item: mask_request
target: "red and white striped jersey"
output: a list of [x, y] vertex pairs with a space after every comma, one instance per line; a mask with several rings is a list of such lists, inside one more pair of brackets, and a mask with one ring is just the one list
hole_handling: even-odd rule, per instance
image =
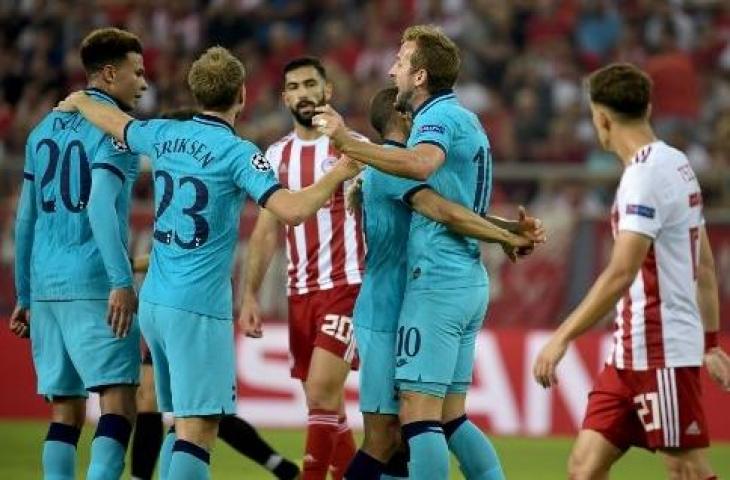
[[[345, 182], [335, 193], [332, 199], [312, 217], [296, 227], [286, 226], [286, 243], [288, 259], [288, 295], [302, 294], [347, 285], [361, 284], [364, 267], [365, 246], [360, 213], [350, 214], [345, 207], [345, 192], [351, 182]], [[301, 140], [292, 132], [268, 148], [265, 155], [284, 187], [296, 191], [311, 185], [328, 172], [339, 158], [339, 154], [325, 135], [310, 141]]]
[[612, 211], [612, 225], [614, 237], [621, 231], [637, 232], [652, 238], [653, 242], [639, 272], [629, 289], [618, 303], [613, 346], [608, 362], [620, 369], [636, 370], [701, 365], [704, 347], [703, 327], [696, 299], [697, 269], [699, 258], [699, 233], [704, 223], [700, 187], [686, 156], [680, 151], [660, 141], [656, 141], [642, 148], [623, 172]]

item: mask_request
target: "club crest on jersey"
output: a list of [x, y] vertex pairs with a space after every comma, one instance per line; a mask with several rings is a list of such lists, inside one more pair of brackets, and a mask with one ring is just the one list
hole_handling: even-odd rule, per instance
[[251, 164], [253, 168], [259, 171], [264, 172], [271, 170], [271, 165], [264, 155], [258, 152], [251, 157]]
[[120, 152], [128, 152], [129, 150], [125, 143], [112, 136], [110, 136], [110, 140], [112, 145], [114, 149]]
[[321, 169], [323, 173], [326, 173], [330, 171], [334, 166], [338, 160], [338, 158], [334, 156], [328, 156], [322, 161], [321, 165]]
[[636, 215], [641, 216], [652, 219], [655, 217], [655, 209], [644, 205], [636, 204], [628, 204], [626, 208], [626, 214], [631, 215]]
[[419, 128], [418, 131], [420, 133], [431, 133], [444, 134], [445, 130], [444, 126], [432, 124], [427, 124], [429, 125], [424, 125]]

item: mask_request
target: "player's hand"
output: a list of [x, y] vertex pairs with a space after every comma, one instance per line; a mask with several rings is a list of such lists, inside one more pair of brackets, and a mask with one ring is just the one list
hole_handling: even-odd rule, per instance
[[345, 180], [353, 178], [360, 174], [360, 173], [364, 167], [361, 163], [356, 161], [345, 155], [341, 155], [335, 166], [336, 169], [340, 170], [345, 177]]
[[556, 369], [567, 349], [568, 344], [555, 336], [553, 336], [545, 346], [541, 350], [537, 357], [533, 366], [533, 375], [536, 381], [541, 385], [546, 388], [557, 385], [558, 381], [556, 373]]
[[362, 179], [358, 177], [347, 190], [345, 198], [345, 203], [347, 211], [351, 214], [354, 214], [356, 211], [361, 209], [362, 201]]
[[28, 338], [30, 335], [30, 310], [17, 304], [10, 317], [9, 327], [12, 333], [21, 338]]
[[64, 112], [74, 112], [78, 110], [78, 102], [86, 98], [86, 93], [83, 91], [75, 91], [67, 96], [65, 99], [58, 103], [54, 110]]
[[534, 250], [534, 246], [537, 244], [545, 243], [547, 240], [546, 232], [541, 220], [528, 214], [524, 206], [520, 205], [518, 208], [518, 216], [516, 232], [530, 239], [533, 243], [529, 246], [519, 247], [516, 251], [516, 256], [521, 257], [531, 254]]
[[132, 324], [133, 319], [137, 309], [138, 303], [137, 296], [133, 287], [126, 287], [122, 288], [112, 289], [109, 296], [108, 307], [107, 321], [115, 335], [119, 338], [126, 337]]
[[730, 357], [719, 347], [712, 348], [704, 354], [704, 365], [713, 380], [724, 390], [730, 390]]
[[349, 136], [343, 119], [329, 104], [315, 108], [316, 115], [313, 118], [313, 123], [319, 132], [330, 137], [336, 146], [341, 145], [342, 141]]
[[249, 294], [244, 296], [243, 305], [239, 312], [238, 321], [239, 328], [243, 331], [246, 336], [253, 338], [261, 338], [263, 335], [263, 325], [260, 314], [258, 301], [254, 295]]
[[525, 250], [532, 250], [534, 247], [534, 242], [524, 234], [514, 234], [510, 233], [509, 238], [500, 244], [503, 251], [510, 261], [515, 263], [518, 259], [520, 257], [525, 255], [521, 252]]

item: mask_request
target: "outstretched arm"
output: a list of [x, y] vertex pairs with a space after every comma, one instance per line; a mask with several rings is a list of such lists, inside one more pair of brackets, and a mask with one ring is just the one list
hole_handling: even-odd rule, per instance
[[71, 94], [65, 99], [59, 103], [55, 110], [70, 112], [78, 111], [90, 122], [102, 130], [120, 140], [124, 140], [125, 134], [125, 129], [129, 122], [134, 118], [117, 108], [94, 100], [82, 91], [78, 91]]

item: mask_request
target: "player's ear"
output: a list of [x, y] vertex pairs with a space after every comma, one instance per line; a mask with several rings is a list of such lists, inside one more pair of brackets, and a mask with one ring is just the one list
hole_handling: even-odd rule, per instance
[[101, 69], [100, 74], [104, 82], [109, 83], [113, 83], [115, 79], [116, 75], [116, 67], [111, 64], [107, 64]]
[[427, 86], [428, 75], [425, 69], [424, 70], [423, 68], [418, 70], [415, 74], [414, 82], [416, 87], [420, 86], [426, 88]]
[[325, 103], [330, 103], [330, 99], [332, 98], [333, 92], [333, 86], [331, 82], [327, 81], [326, 83], [325, 81], [324, 92], [324, 97]]

